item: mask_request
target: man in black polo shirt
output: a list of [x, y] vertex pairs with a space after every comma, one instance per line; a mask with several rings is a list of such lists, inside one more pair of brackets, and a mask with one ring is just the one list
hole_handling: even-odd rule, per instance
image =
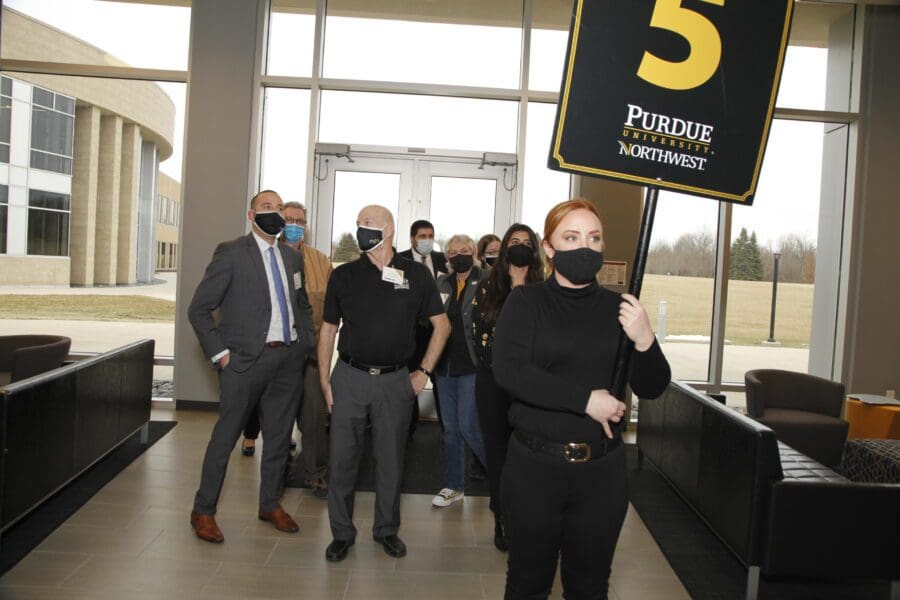
[[[330, 364], [339, 323], [343, 322], [338, 349], [340, 358], [330, 377], [326, 369], [320, 369], [322, 388], [331, 411], [330, 446], [331, 465], [328, 498], [329, 518], [334, 539], [325, 552], [328, 561], [342, 561], [357, 537], [352, 517], [358, 466], [364, 444], [366, 424], [371, 420], [376, 468], [376, 493], [373, 535], [389, 555], [400, 558], [406, 554], [406, 547], [397, 535], [400, 522], [400, 488], [407, 433], [411, 416], [411, 405], [424, 386], [442, 351], [450, 331], [450, 324], [443, 310], [434, 279], [424, 266], [395, 255], [392, 245], [395, 230], [391, 213], [382, 206], [367, 206], [358, 216], [357, 242], [364, 253], [358, 260], [342, 265], [333, 271], [327, 287], [323, 319], [318, 345], [319, 364]], [[415, 351], [415, 325], [420, 318], [431, 320], [434, 332], [418, 370], [410, 373], [405, 362]]]

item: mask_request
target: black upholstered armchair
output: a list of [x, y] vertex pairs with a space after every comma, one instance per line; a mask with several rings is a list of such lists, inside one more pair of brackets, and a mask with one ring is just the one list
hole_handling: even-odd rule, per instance
[[845, 389], [842, 384], [807, 374], [773, 369], [759, 369], [746, 372], [745, 378], [748, 415], [775, 431], [777, 438], [786, 444], [827, 466], [837, 466], [841, 460], [849, 426], [841, 417]]
[[14, 335], [10, 336], [0, 336], [0, 386], [27, 378], [60, 367], [68, 355], [71, 344], [71, 339], [64, 336], [46, 335]]

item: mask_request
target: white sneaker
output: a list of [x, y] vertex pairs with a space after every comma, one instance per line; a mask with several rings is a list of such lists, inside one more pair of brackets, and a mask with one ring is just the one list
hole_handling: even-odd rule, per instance
[[464, 496], [464, 492], [447, 488], [443, 488], [432, 500], [432, 504], [437, 507], [446, 507], [457, 501], [462, 500]]

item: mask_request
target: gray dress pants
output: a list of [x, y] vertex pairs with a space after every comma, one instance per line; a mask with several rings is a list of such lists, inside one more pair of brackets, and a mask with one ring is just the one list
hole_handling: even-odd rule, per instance
[[330, 434], [330, 470], [328, 500], [329, 517], [334, 540], [354, 540], [357, 532], [352, 520], [359, 462], [364, 446], [366, 426], [371, 419], [376, 470], [376, 491], [373, 536], [384, 536], [396, 534], [400, 525], [400, 490], [406, 444], [414, 396], [408, 370], [404, 368], [382, 375], [372, 375], [339, 361], [333, 371], [331, 379], [334, 404], [332, 411]]
[[213, 429], [203, 462], [200, 486], [195, 496], [194, 511], [200, 514], [211, 515], [215, 514], [230, 455], [252, 410], [259, 404], [261, 416], [262, 433], [265, 440], [261, 464], [261, 478], [259, 494], [259, 510], [268, 512], [278, 507], [283, 490], [284, 474], [290, 450], [291, 435], [303, 381], [303, 366], [305, 358], [300, 343], [289, 346], [264, 349], [257, 361], [246, 371], [239, 373], [227, 366], [220, 371], [220, 394], [219, 417]]

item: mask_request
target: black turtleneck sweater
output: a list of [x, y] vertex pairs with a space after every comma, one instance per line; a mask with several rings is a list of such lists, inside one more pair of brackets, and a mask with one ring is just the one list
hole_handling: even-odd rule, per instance
[[[621, 296], [594, 283], [580, 289], [561, 287], [552, 275], [547, 281], [515, 288], [508, 297], [496, 326], [493, 354], [494, 375], [497, 382], [514, 396], [509, 418], [514, 428], [558, 442], [594, 442], [606, 438], [602, 426], [584, 413], [590, 393], [593, 389], [609, 389], [620, 331], [618, 315]], [[645, 352], [633, 351], [628, 381], [635, 394], [642, 398], [655, 398], [662, 394], [671, 379], [670, 368], [656, 340]], [[615, 434], [622, 427], [609, 423]]]

